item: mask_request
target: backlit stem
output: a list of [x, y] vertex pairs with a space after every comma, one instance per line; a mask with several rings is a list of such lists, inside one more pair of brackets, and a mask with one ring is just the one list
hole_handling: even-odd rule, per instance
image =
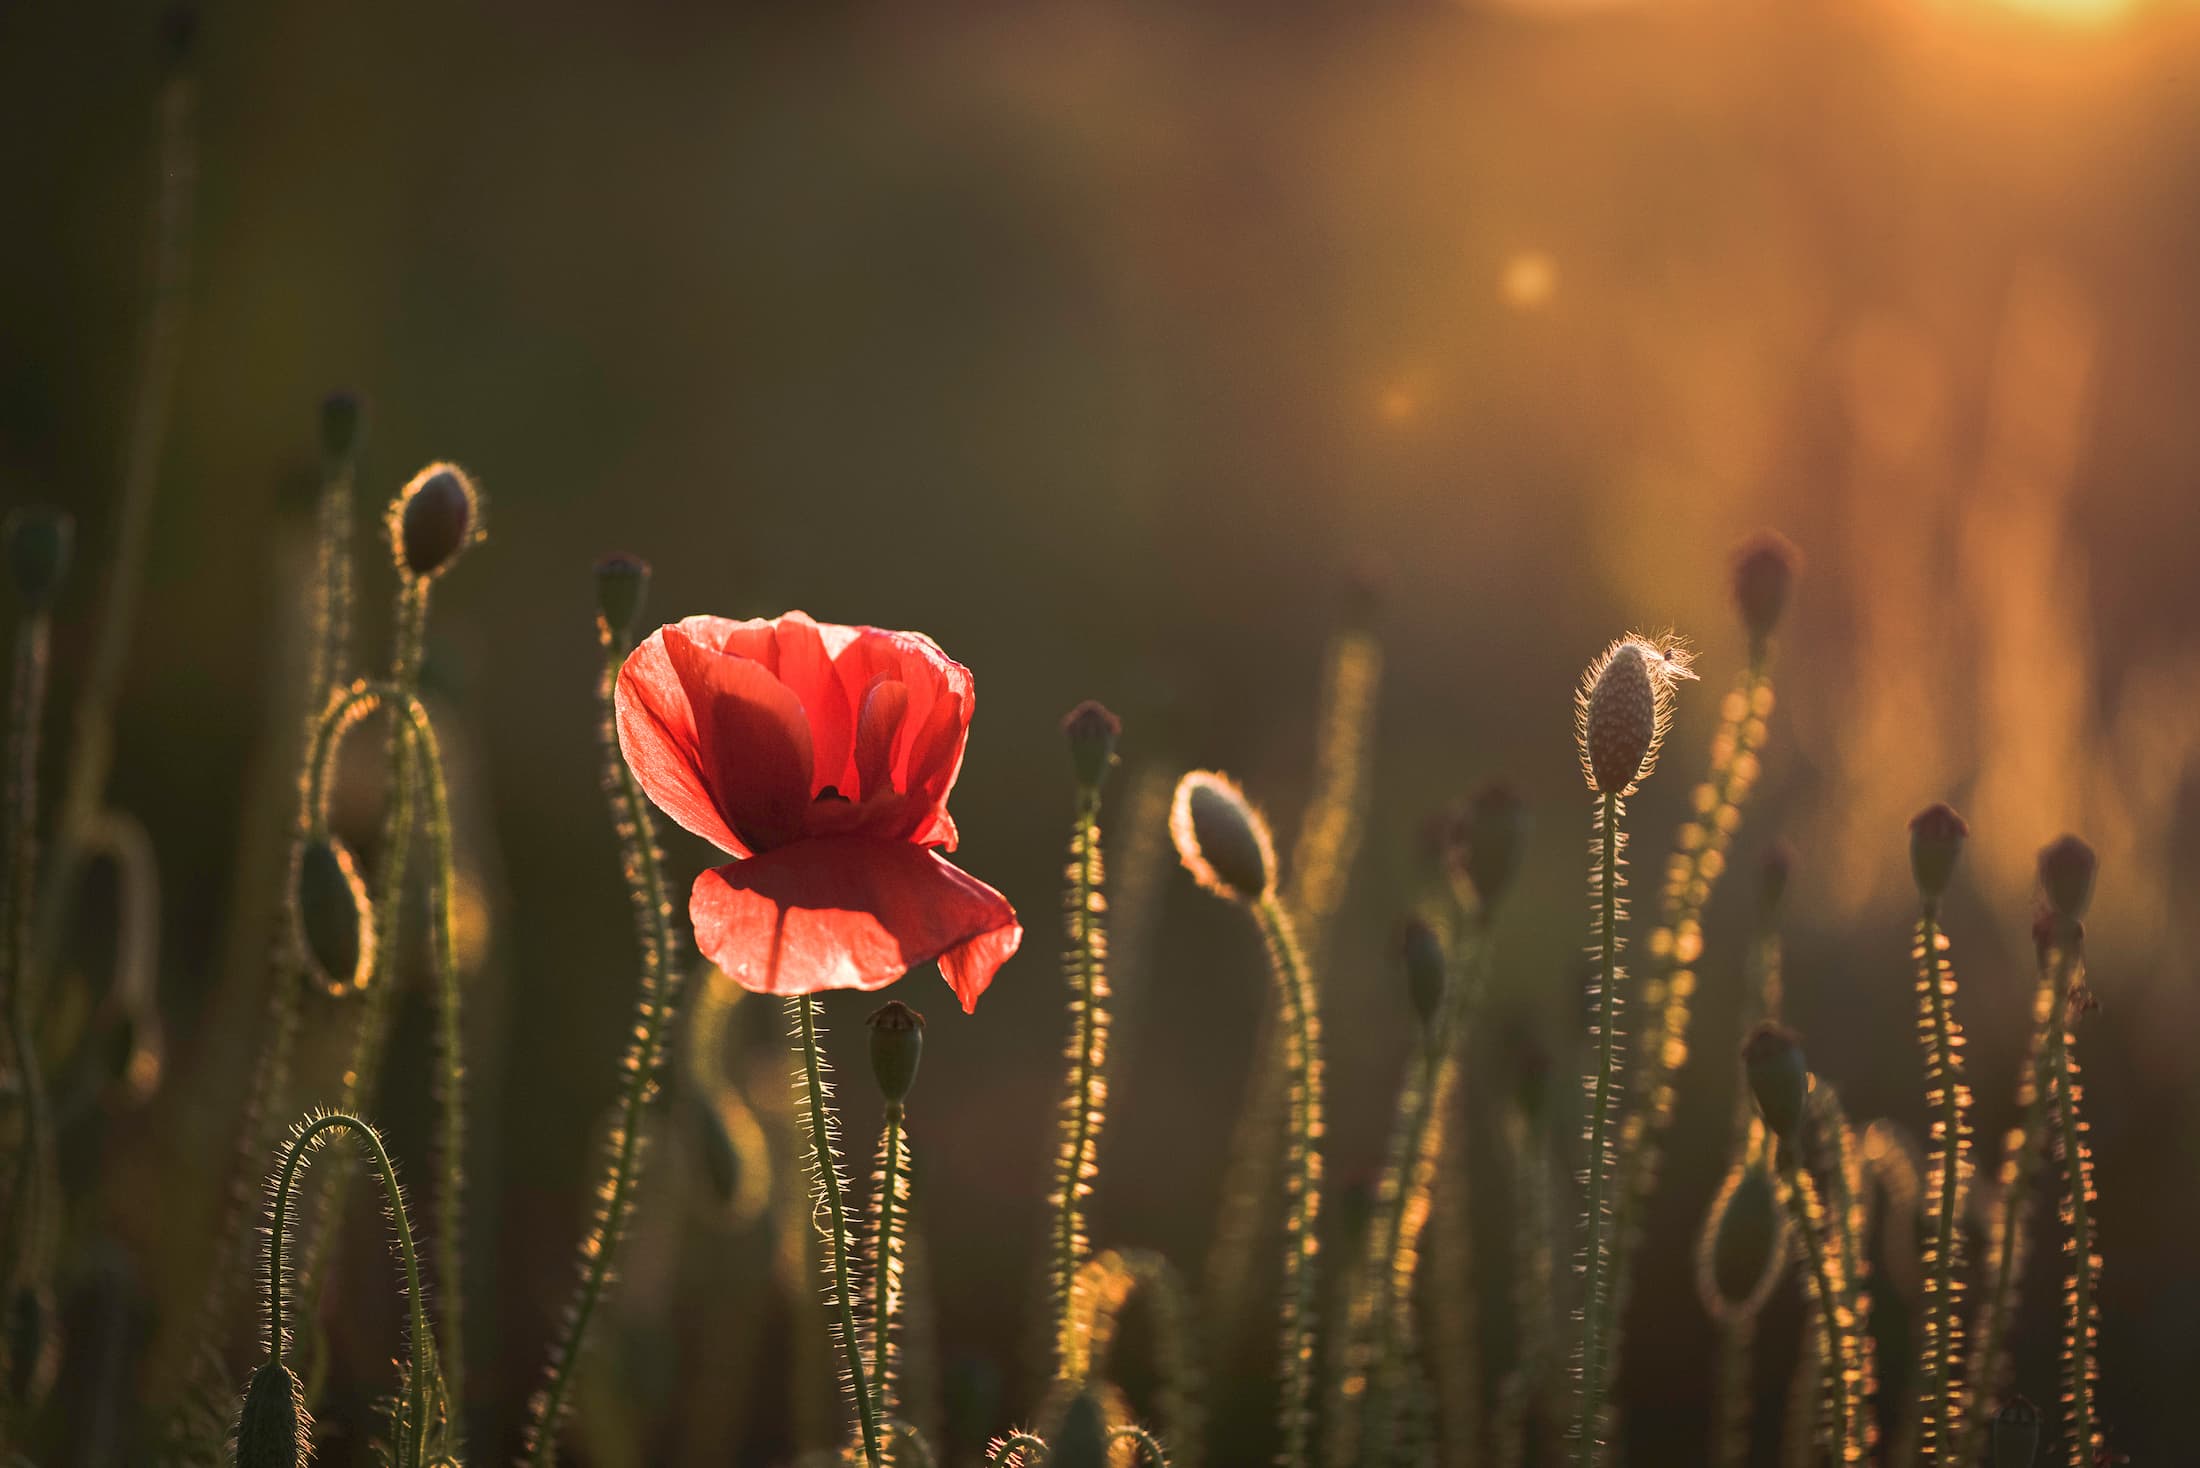
[[1290, 917], [1280, 899], [1270, 891], [1252, 906], [1265, 944], [1282, 1011], [1283, 1057], [1287, 1086], [1286, 1218], [1281, 1316], [1282, 1386], [1279, 1410], [1282, 1444], [1278, 1461], [1285, 1468], [1305, 1468], [1310, 1463], [1316, 1345], [1316, 1284], [1314, 1266], [1320, 1244], [1317, 1231], [1322, 1173], [1323, 1077], [1319, 1018], [1313, 983]]

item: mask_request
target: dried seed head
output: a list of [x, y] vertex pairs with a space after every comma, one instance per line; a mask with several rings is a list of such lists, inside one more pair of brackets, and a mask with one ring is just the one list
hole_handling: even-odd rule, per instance
[[925, 1021], [921, 1015], [899, 1001], [890, 1001], [870, 1015], [868, 1021], [871, 1030], [870, 1053], [875, 1080], [886, 1102], [896, 1104], [903, 1102], [912, 1087], [921, 1059]]
[[22, 1283], [10, 1292], [0, 1324], [0, 1344], [5, 1350], [5, 1385], [10, 1401], [28, 1408], [41, 1403], [53, 1386], [60, 1363], [60, 1321], [52, 1295], [42, 1287]]
[[392, 543], [403, 568], [413, 576], [428, 577], [442, 573], [479, 534], [480, 496], [469, 476], [456, 465], [440, 462], [425, 467], [401, 490], [391, 512]]
[[1412, 916], [1402, 924], [1398, 941], [1410, 1000], [1426, 1036], [1433, 1037], [1445, 986], [1445, 955], [1443, 943], [1431, 925], [1419, 916]]
[[1769, 1131], [1784, 1141], [1793, 1137], [1802, 1120], [1810, 1075], [1797, 1034], [1786, 1027], [1769, 1021], [1756, 1025], [1743, 1046], [1742, 1055], [1748, 1083]]
[[1968, 831], [1967, 822], [1946, 803], [1937, 803], [1920, 812], [1910, 823], [1913, 874], [1918, 892], [1925, 899], [1936, 900], [1946, 892]]
[[323, 457], [331, 464], [348, 463], [356, 458], [362, 436], [363, 403], [353, 392], [338, 390], [325, 395], [320, 406], [320, 434]]
[[1096, 788], [1102, 783], [1115, 760], [1115, 748], [1121, 729], [1121, 720], [1098, 701], [1086, 700], [1078, 705], [1064, 718], [1062, 725], [1078, 780], [1085, 787]]
[[2074, 921], [2082, 919], [2089, 905], [2097, 869], [2097, 858], [2091, 846], [2079, 837], [2066, 834], [2041, 850], [2038, 859], [2038, 872], [2041, 891], [2054, 915]]
[[1171, 833], [1181, 861], [1199, 884], [1219, 896], [1254, 902], [1272, 892], [1277, 872], [1273, 845], [1266, 822], [1235, 783], [1216, 771], [1188, 772], [1177, 785], [1171, 812]]
[[46, 506], [25, 506], [9, 512], [5, 521], [5, 538], [9, 572], [23, 609], [35, 613], [49, 608], [68, 569], [74, 539], [74, 519], [66, 513]]
[[338, 838], [328, 836], [307, 840], [300, 851], [294, 886], [292, 920], [299, 953], [310, 980], [330, 995], [339, 997], [364, 989], [369, 981], [373, 958], [372, 903], [349, 848]]
[[1997, 1413], [1992, 1424], [1990, 1462], [1991, 1468], [2034, 1468], [2042, 1434], [2042, 1418], [2037, 1408], [2024, 1396], [2018, 1395], [2011, 1398]]
[[1531, 823], [1524, 799], [1515, 785], [1495, 779], [1478, 788], [1461, 813], [1454, 828], [1462, 865], [1485, 914], [1492, 910], [1512, 884], [1520, 868]]
[[236, 1426], [234, 1468], [304, 1468], [309, 1461], [310, 1417], [304, 1404], [301, 1383], [285, 1364], [270, 1360], [261, 1364], [250, 1381]]
[[1588, 667], [1576, 700], [1576, 733], [1584, 773], [1592, 792], [1625, 797], [1654, 770], [1659, 748], [1671, 725], [1674, 687], [1678, 681], [1694, 678], [1691, 653], [1681, 640], [1669, 633], [1654, 637], [1632, 634], [1614, 643]]
[[599, 630], [614, 646], [623, 648], [633, 643], [652, 574], [650, 564], [639, 556], [616, 552], [598, 558], [593, 567], [599, 618]]
[[1733, 595], [1742, 620], [1753, 644], [1760, 645], [1768, 640], [1783, 613], [1801, 559], [1796, 547], [1776, 530], [1764, 529], [1749, 537], [1736, 552], [1733, 565]]
[[1786, 1256], [1785, 1218], [1767, 1169], [1753, 1161], [1738, 1164], [1713, 1202], [1700, 1245], [1698, 1284], [1706, 1311], [1718, 1319], [1746, 1318], [1757, 1313], [1777, 1281]]
[[1759, 907], [1762, 918], [1769, 922], [1778, 912], [1788, 886], [1794, 859], [1793, 847], [1783, 839], [1776, 839], [1767, 849], [1761, 861], [1759, 893]]

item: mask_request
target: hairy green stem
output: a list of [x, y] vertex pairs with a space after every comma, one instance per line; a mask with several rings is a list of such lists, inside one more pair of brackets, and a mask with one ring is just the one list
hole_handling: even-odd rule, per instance
[[[903, 1284], [906, 1242], [906, 1209], [902, 1206], [911, 1181], [903, 1103], [890, 1101], [885, 1104], [874, 1195], [875, 1221], [871, 1267], [873, 1374], [879, 1413], [889, 1419], [900, 1411], [900, 1324], [905, 1301]], [[891, 1459], [894, 1442], [890, 1434], [887, 1445]]]
[[1051, 1205], [1053, 1210], [1051, 1290], [1055, 1324], [1055, 1374], [1064, 1377], [1073, 1353], [1071, 1284], [1090, 1249], [1082, 1206], [1098, 1174], [1098, 1144], [1105, 1117], [1105, 1070], [1109, 1029], [1103, 858], [1099, 822], [1101, 791], [1098, 783], [1080, 784], [1070, 849], [1065, 917], [1070, 950], [1067, 959], [1073, 1028], [1066, 1050], [1067, 1072], [1059, 1115], [1060, 1137]]
[[1820, 1374], [1822, 1425], [1830, 1435], [1830, 1449], [1837, 1463], [1862, 1462], [1863, 1455], [1857, 1429], [1858, 1410], [1851, 1391], [1854, 1322], [1848, 1306], [1830, 1220], [1808, 1170], [1799, 1164], [1791, 1142], [1780, 1145], [1778, 1168], [1794, 1234], [1803, 1253]]
[[2097, 1352], [2099, 1325], [2096, 1279], [2099, 1262], [2092, 1209], [2095, 1196], [2086, 1124], [2080, 1114], [2082, 1095], [2075, 1049], [2073, 1002], [2083, 978], [2081, 959], [2051, 1038], [2050, 1065], [2052, 1071], [2056, 1126], [2063, 1165], [2063, 1209], [2067, 1230], [2068, 1283], [2065, 1295], [2064, 1362], [2068, 1461], [2072, 1468], [2092, 1468], [2103, 1442], [2095, 1400], [2098, 1378]]
[[1595, 1064], [1587, 1077], [1587, 1196], [1584, 1225], [1582, 1324], [1576, 1359], [1578, 1404], [1572, 1435], [1572, 1455], [1576, 1468], [1594, 1468], [1602, 1454], [1608, 1375], [1607, 1364], [1612, 1227], [1610, 1192], [1616, 1165], [1612, 1142], [1614, 1103], [1619, 1078], [1618, 1027], [1622, 1011], [1618, 960], [1623, 806], [1617, 793], [1600, 795], [1595, 823], [1597, 926], [1599, 950]]
[[1926, 1309], [1920, 1356], [1921, 1445], [1930, 1462], [1952, 1464], [1962, 1416], [1960, 1310], [1963, 1286], [1962, 1218], [1969, 1172], [1968, 1092], [1963, 1080], [1961, 1029], [1952, 1012], [1957, 980], [1946, 956], [1948, 942], [1939, 925], [1937, 903], [1927, 899], [1919, 922], [1915, 949], [1921, 1010], [1920, 1034], [1925, 1054], [1926, 1100], [1934, 1111], [1928, 1211], [1934, 1230], [1926, 1259]]
[[802, 1062], [806, 1104], [802, 1120], [811, 1152], [817, 1194], [825, 1220], [820, 1226], [831, 1248], [830, 1272], [839, 1332], [847, 1363], [847, 1382], [858, 1417], [865, 1459], [870, 1468], [881, 1468], [883, 1461], [879, 1437], [877, 1407], [854, 1312], [850, 1231], [834, 1142], [837, 1125], [829, 1104], [820, 1045], [816, 1000], [806, 995], [792, 995], [785, 1002], [796, 1025]]
[[1285, 1468], [1305, 1468], [1310, 1463], [1317, 1328], [1315, 1263], [1319, 1248], [1318, 1227], [1322, 1173], [1323, 1067], [1315, 985], [1296, 937], [1293, 922], [1280, 899], [1271, 890], [1252, 905], [1279, 992], [1284, 1041], [1282, 1060], [1287, 1078], [1288, 1128], [1286, 1163], [1286, 1217], [1281, 1318], [1282, 1386], [1279, 1413], [1282, 1443], [1278, 1461]]
[[464, 1151], [465, 1129], [462, 997], [455, 938], [456, 870], [448, 790], [438, 741], [426, 709], [417, 697], [408, 700], [404, 713], [426, 789], [427, 832], [432, 874], [430, 886], [430, 950], [437, 1009], [437, 1099], [440, 1111], [436, 1254], [441, 1303], [442, 1349], [440, 1355], [451, 1400], [464, 1410], [463, 1257]]

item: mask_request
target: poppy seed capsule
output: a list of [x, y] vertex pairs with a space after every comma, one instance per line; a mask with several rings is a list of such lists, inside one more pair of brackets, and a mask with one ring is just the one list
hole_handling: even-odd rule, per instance
[[1098, 701], [1086, 700], [1075, 707], [1063, 720], [1062, 728], [1069, 745], [1073, 765], [1080, 784], [1088, 788], [1096, 788], [1102, 783], [1115, 760], [1115, 748], [1121, 729], [1121, 720]]
[[1461, 813], [1456, 828], [1462, 865], [1485, 913], [1491, 910], [1513, 883], [1521, 866], [1530, 823], [1524, 798], [1512, 783], [1494, 779], [1479, 788]]
[[1419, 916], [1407, 918], [1401, 928], [1399, 943], [1411, 1003], [1426, 1035], [1433, 1037], [1445, 985], [1445, 955], [1442, 942], [1431, 925]]
[[921, 1015], [899, 1001], [889, 1001], [868, 1017], [871, 1032], [870, 1051], [875, 1080], [885, 1100], [892, 1105], [901, 1105], [912, 1087], [921, 1059], [925, 1021]]
[[1990, 1468], [2031, 1468], [2036, 1461], [2042, 1430], [2041, 1414], [2026, 1397], [2019, 1395], [2011, 1398], [1995, 1416], [1990, 1435], [1991, 1445]]
[[652, 576], [651, 564], [639, 556], [616, 552], [598, 558], [593, 568], [600, 627], [616, 645], [623, 646], [633, 641]]
[[1967, 822], [1946, 803], [1937, 803], [1920, 812], [1910, 823], [1913, 876], [1919, 895], [1931, 901], [1945, 894], [1968, 832]]
[[328, 836], [307, 840], [300, 853], [295, 883], [293, 921], [300, 950], [311, 980], [329, 994], [339, 997], [366, 987], [372, 953], [371, 900], [349, 850], [338, 838]]
[[422, 469], [400, 492], [393, 514], [396, 548], [405, 569], [415, 576], [426, 577], [442, 573], [477, 535], [479, 493], [463, 470], [452, 464], [439, 462]]
[[48, 609], [67, 571], [73, 546], [74, 520], [69, 514], [46, 506], [26, 506], [10, 512], [5, 520], [5, 538], [9, 572], [22, 607], [33, 613]]
[[1800, 1126], [1810, 1076], [1798, 1038], [1792, 1030], [1770, 1021], [1757, 1024], [1743, 1046], [1742, 1054], [1748, 1085], [1769, 1130], [1784, 1142], [1792, 1138]]
[[322, 452], [326, 460], [333, 464], [346, 463], [356, 458], [361, 440], [363, 407], [360, 397], [348, 391], [339, 390], [327, 394], [321, 401], [319, 422]]
[[1170, 830], [1181, 861], [1200, 886], [1220, 896], [1258, 902], [1273, 890], [1276, 864], [1272, 840], [1264, 819], [1232, 781], [1217, 772], [1193, 771], [1181, 778], [1172, 803]]
[[285, 1364], [271, 1360], [262, 1363], [254, 1373], [244, 1397], [235, 1432], [234, 1468], [302, 1468], [309, 1462], [310, 1418], [302, 1400], [302, 1386]]
[[2038, 859], [2038, 873], [2041, 890], [2056, 916], [2076, 921], [2082, 919], [2089, 905], [2097, 869], [2097, 858], [2089, 844], [2077, 836], [2066, 834], [2041, 850]]
[[1784, 610], [1801, 557], [1795, 546], [1776, 530], [1765, 529], [1749, 537], [1736, 552], [1733, 564], [1733, 592], [1737, 609], [1753, 643], [1765, 643], [1777, 625]]

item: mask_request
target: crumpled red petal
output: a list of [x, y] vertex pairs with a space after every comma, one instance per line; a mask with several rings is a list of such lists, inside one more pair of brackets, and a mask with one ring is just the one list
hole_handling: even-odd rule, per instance
[[659, 629], [633, 650], [620, 670], [615, 691], [615, 717], [622, 755], [640, 787], [662, 811], [686, 830], [733, 856], [748, 856], [750, 849], [733, 831], [705, 777], [694, 708], [667, 646], [668, 635], [680, 635], [682, 626]]
[[1005, 896], [926, 849], [904, 843], [856, 837], [813, 838], [702, 873], [691, 892], [690, 914], [699, 950], [738, 984], [760, 993], [801, 994], [831, 989], [876, 990], [917, 966], [935, 960], [967, 1013], [1020, 943], [1023, 931]]

